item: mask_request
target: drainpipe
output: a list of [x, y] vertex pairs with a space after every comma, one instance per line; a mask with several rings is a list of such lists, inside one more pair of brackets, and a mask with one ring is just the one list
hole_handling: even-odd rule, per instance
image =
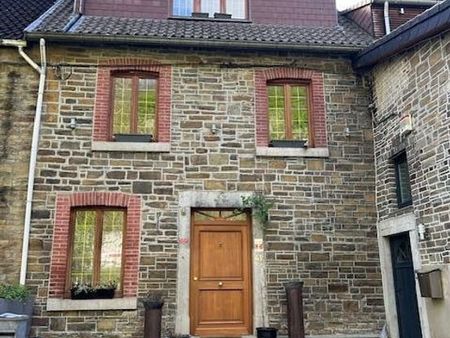
[[35, 172], [38, 146], [43, 102], [43, 98], [45, 87], [47, 65], [46, 58], [45, 40], [41, 38], [40, 41], [40, 51], [41, 63], [39, 67], [22, 49], [26, 46], [26, 42], [21, 40], [1, 40], [0, 45], [17, 47], [19, 53], [24, 60], [40, 74], [39, 86], [36, 107], [32, 138], [31, 152], [30, 156], [28, 178], [26, 204], [24, 223], [24, 228], [20, 277], [20, 284], [24, 285], [26, 280], [26, 275], [28, 259], [29, 241], [33, 193], [33, 189]]
[[390, 33], [391, 31], [390, 26], [389, 9], [389, 3], [390, 2], [386, 1], [384, 3], [384, 19], [385, 29], [386, 35]]

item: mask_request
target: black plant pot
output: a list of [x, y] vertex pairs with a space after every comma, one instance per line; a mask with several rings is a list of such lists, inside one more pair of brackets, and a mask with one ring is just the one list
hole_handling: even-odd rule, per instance
[[214, 13], [214, 18], [219, 19], [231, 19], [232, 17], [232, 15], [231, 14], [221, 13]]
[[71, 291], [71, 299], [79, 300], [94, 299], [96, 298], [96, 293], [93, 291], [95, 290], [83, 290], [79, 292], [78, 293], [76, 288], [72, 288]]
[[114, 134], [114, 140], [117, 142], [154, 142], [153, 135], [137, 134]]
[[197, 18], [207, 18], [209, 17], [209, 13], [205, 12], [192, 12], [191, 16]]
[[99, 289], [95, 290], [95, 293], [96, 297], [94, 298], [103, 299], [110, 299], [114, 298], [115, 292], [115, 288], [101, 288], [103, 289]]
[[257, 334], [257, 338], [276, 338], [278, 329], [271, 327], [258, 327], [257, 329], [256, 327]]
[[290, 148], [306, 148], [307, 146], [307, 142], [304, 140], [273, 140], [269, 142], [269, 147], [273, 147]]

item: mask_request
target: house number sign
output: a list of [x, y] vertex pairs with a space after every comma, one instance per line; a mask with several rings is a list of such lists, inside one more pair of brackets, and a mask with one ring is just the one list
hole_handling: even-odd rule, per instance
[[181, 237], [178, 239], [178, 243], [181, 245], [187, 245], [189, 242], [189, 238], [185, 237]]
[[254, 242], [254, 248], [255, 252], [263, 252], [264, 247], [263, 242], [263, 240], [261, 239], [255, 239]]

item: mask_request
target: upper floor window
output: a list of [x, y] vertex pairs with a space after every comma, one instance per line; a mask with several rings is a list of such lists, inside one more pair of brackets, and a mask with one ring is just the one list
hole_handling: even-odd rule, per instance
[[72, 214], [71, 235], [72, 240], [71, 245], [69, 264], [70, 268], [68, 272], [66, 289], [72, 288], [75, 285], [89, 285], [92, 287], [103, 285], [114, 285], [118, 294], [122, 286], [122, 251], [126, 220], [126, 213], [124, 208], [117, 209], [105, 208], [90, 208], [74, 209]]
[[309, 116], [310, 112], [309, 103], [309, 84], [283, 82], [279, 83], [268, 83], [267, 87], [269, 130], [270, 146], [282, 146], [287, 145], [295, 147], [308, 145], [310, 139]]
[[126, 59], [112, 59], [101, 63], [98, 68], [94, 115], [93, 120], [93, 135], [92, 150], [99, 151], [114, 151], [165, 152], [170, 151], [171, 103], [171, 66], [158, 64], [150, 59]]
[[411, 187], [410, 182], [406, 152], [403, 152], [398, 155], [394, 157], [393, 162], [394, 161], [396, 180], [396, 190], [398, 207], [400, 208], [411, 205], [412, 203]]
[[131, 73], [117, 73], [112, 75], [112, 138], [117, 141], [136, 141], [136, 139], [143, 142], [155, 141], [157, 137], [156, 121], [158, 82], [157, 78], [147, 73]]
[[194, 13], [201, 13], [208, 14], [208, 17], [214, 17], [221, 14], [226, 14], [231, 15], [231, 18], [240, 19], [245, 19], [247, 16], [246, 9], [247, 7], [246, 0], [173, 0], [173, 15], [178, 16], [190, 16]]

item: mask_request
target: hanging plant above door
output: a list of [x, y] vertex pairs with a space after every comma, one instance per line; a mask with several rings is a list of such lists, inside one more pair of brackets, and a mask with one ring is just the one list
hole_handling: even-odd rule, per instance
[[243, 206], [240, 210], [247, 208], [251, 208], [255, 217], [258, 221], [264, 233], [269, 223], [269, 210], [275, 205], [271, 201], [266, 198], [262, 193], [256, 192], [254, 194], [247, 196], [241, 196]]

